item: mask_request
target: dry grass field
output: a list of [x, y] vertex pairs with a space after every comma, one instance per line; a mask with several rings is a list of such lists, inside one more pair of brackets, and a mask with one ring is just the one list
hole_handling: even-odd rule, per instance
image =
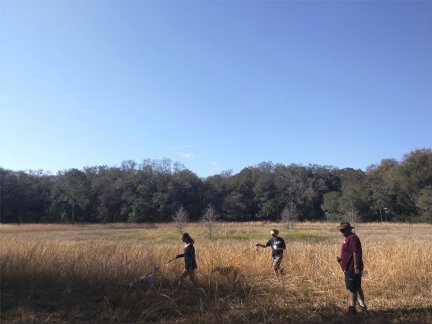
[[[355, 229], [363, 244], [366, 275], [363, 279], [363, 287], [369, 309], [369, 314], [346, 315], [347, 295], [343, 281], [343, 275], [335, 259], [339, 252], [343, 238], [336, 228], [336, 224], [321, 223], [298, 223], [293, 230], [284, 230], [280, 224], [260, 223], [221, 223], [212, 239], [207, 238], [204, 229], [197, 224], [189, 224], [185, 229], [194, 238], [197, 255], [199, 288], [193, 288], [186, 280], [186, 287], [177, 290], [177, 280], [183, 264], [182, 259], [163, 265], [183, 249], [180, 237], [170, 224], [133, 225], [122, 224], [100, 225], [0, 225], [1, 305], [1, 323], [35, 322], [39, 323], [114, 322], [167, 323], [432, 323], [432, 225], [384, 224], [358, 224]], [[272, 227], [279, 228], [288, 248], [283, 263], [285, 273], [282, 278], [275, 278], [271, 269], [270, 249], [255, 250], [255, 242], [266, 242]], [[142, 282], [129, 289], [128, 281], [148, 272], [158, 265], [162, 266], [156, 274], [153, 288]], [[215, 267], [238, 267], [238, 276], [216, 272]]]

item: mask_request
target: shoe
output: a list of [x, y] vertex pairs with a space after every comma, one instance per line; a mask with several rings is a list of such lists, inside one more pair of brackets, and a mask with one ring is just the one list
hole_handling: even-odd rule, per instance
[[365, 313], [369, 313], [368, 312], [366, 305], [364, 306], [360, 306], [360, 313], [367, 314]]
[[347, 314], [355, 314], [356, 312], [356, 311], [355, 307], [351, 306], [349, 306], [347, 312]]
[[137, 281], [137, 279], [132, 280], [134, 281], [129, 282], [129, 288], [132, 288], [135, 284]]

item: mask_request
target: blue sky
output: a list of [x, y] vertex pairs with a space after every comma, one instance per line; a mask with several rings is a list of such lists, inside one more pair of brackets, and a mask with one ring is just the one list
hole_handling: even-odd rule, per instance
[[432, 1], [305, 1], [193, 1], [189, 2], [123, 1], [1, 1], [0, 25], [0, 167], [16, 170], [43, 169], [54, 173], [60, 170], [98, 165], [119, 165], [124, 160], [161, 159], [165, 157], [180, 162], [203, 178], [231, 168], [234, 172], [261, 162], [314, 164], [365, 169], [385, 158], [400, 159], [415, 148], [432, 148]]

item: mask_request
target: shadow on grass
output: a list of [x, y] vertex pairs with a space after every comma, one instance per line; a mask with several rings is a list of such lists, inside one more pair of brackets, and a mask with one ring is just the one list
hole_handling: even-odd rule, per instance
[[[23, 277], [6, 278], [2, 275], [1, 288], [1, 323], [45, 323], [49, 322], [76, 323], [114, 322], [131, 323], [282, 323], [432, 323], [432, 307], [423, 308], [370, 310], [367, 315], [359, 313], [352, 315], [345, 314], [345, 310], [335, 305], [329, 304], [320, 308], [312, 308], [313, 301], [300, 296], [293, 291], [283, 292], [239, 282], [234, 285], [227, 281], [219, 281], [209, 278], [207, 282], [202, 280], [200, 288], [186, 287], [178, 290], [176, 286], [176, 279], [162, 279], [153, 287], [148, 287], [145, 283], [139, 284], [130, 289], [125, 282], [93, 281], [85, 279], [70, 281], [41, 276], [29, 278]], [[278, 303], [283, 298], [285, 303]]]
[[383, 323], [432, 323], [432, 307], [420, 307], [418, 308], [397, 308], [393, 309], [369, 310], [366, 314], [358, 312], [355, 314], [350, 314], [344, 313], [342, 309], [336, 314], [332, 311], [321, 310], [319, 314], [321, 322], [330, 323], [370, 323], [374, 324]]

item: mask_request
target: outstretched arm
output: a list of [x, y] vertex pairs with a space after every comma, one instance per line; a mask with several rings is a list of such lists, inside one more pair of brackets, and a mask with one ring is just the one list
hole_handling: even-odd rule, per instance
[[174, 258], [176, 259], [184, 257], [184, 254], [179, 254]]
[[257, 242], [256, 247], [259, 247], [266, 248], [267, 246], [263, 244], [259, 243], [258, 244]]

